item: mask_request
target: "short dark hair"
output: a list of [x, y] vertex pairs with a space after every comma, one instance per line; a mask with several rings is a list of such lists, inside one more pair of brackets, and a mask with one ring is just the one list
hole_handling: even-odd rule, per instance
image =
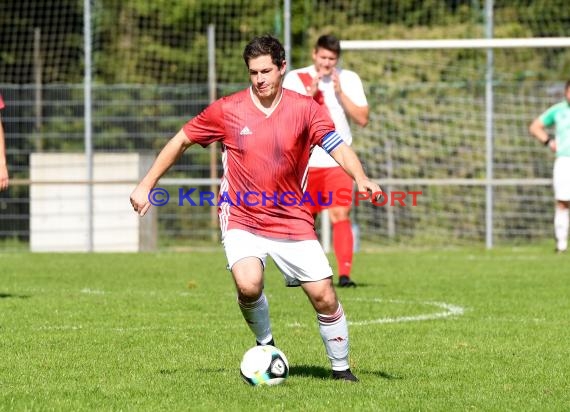
[[283, 46], [277, 38], [267, 34], [266, 35], [258, 36], [252, 39], [246, 46], [243, 53], [243, 58], [247, 67], [249, 67], [249, 61], [254, 58], [267, 55], [270, 55], [273, 63], [280, 68], [283, 66], [285, 59], [285, 51]]
[[333, 35], [327, 34], [319, 37], [315, 45], [315, 50], [322, 48], [333, 52], [340, 56], [341, 52], [340, 41]]
[[570, 80], [568, 80], [567, 82], [566, 80], [565, 87], [565, 91], [567, 91], [570, 87]]

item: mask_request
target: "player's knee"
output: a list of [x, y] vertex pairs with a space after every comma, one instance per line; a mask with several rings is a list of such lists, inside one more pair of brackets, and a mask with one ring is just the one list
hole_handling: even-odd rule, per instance
[[332, 288], [330, 292], [325, 292], [317, 294], [312, 297], [313, 304], [317, 312], [321, 314], [332, 314], [337, 310], [338, 306], [338, 301], [335, 294]]
[[243, 303], [252, 303], [257, 301], [261, 296], [262, 288], [254, 285], [238, 285], [237, 288], [238, 300]]
[[235, 279], [236, 290], [238, 295], [238, 299], [242, 302], [249, 303], [257, 301], [261, 295], [263, 290], [263, 281], [253, 281], [247, 278], [241, 277]]
[[323, 301], [322, 303], [316, 310], [319, 314], [326, 315], [331, 315], [335, 313], [338, 309], [339, 303], [338, 305], [338, 301], [334, 300], [335, 301]]

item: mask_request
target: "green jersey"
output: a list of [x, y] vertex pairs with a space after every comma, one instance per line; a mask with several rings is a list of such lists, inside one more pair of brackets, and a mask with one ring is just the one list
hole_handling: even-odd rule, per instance
[[570, 157], [570, 103], [563, 101], [552, 106], [543, 113], [540, 117], [541, 122], [547, 127], [555, 126], [556, 156], [565, 156]]

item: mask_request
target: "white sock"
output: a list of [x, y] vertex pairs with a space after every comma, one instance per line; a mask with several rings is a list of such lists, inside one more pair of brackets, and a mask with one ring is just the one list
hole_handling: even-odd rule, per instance
[[256, 337], [257, 342], [264, 344], [268, 343], [272, 338], [271, 328], [269, 314], [269, 306], [265, 295], [262, 291], [261, 297], [256, 301], [251, 303], [245, 303], [238, 300], [239, 307], [245, 320], [249, 327]]
[[327, 354], [331, 362], [332, 369], [338, 371], [349, 369], [348, 355], [349, 349], [348, 328], [346, 318], [341, 304], [339, 303], [338, 309], [334, 314], [330, 315], [317, 314], [317, 318], [319, 325], [319, 330], [325, 346]]
[[555, 211], [554, 224], [555, 237], [557, 242], [557, 249], [562, 251], [567, 249], [568, 243], [568, 233], [570, 217], [569, 216], [569, 210], [556, 207]]

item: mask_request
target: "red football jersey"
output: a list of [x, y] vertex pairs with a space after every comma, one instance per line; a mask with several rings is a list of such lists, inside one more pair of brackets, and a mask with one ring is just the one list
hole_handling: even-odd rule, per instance
[[0, 110], [5, 108], [5, 106], [1, 93], [0, 96]]
[[317, 239], [312, 216], [302, 199], [310, 153], [313, 146], [323, 144], [323, 138], [334, 131], [334, 125], [326, 109], [315, 102], [312, 98], [284, 89], [280, 101], [269, 115], [262, 112], [254, 103], [249, 88], [216, 101], [183, 126], [183, 130], [190, 140], [204, 147], [215, 141], [222, 143], [222, 159], [224, 172], [218, 202], [220, 223], [222, 232], [232, 229], [242, 229], [267, 237], [296, 240]]

